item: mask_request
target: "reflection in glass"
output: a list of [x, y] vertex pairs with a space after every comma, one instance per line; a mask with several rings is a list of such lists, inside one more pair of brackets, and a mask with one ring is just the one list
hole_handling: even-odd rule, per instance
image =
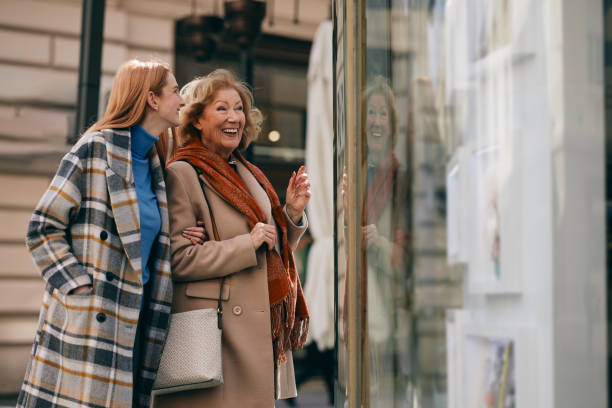
[[[338, 34], [337, 73], [347, 67], [337, 93], [337, 179], [338, 226], [338, 307], [359, 302], [360, 310], [339, 325], [338, 355], [347, 352], [340, 338], [358, 324], [355, 370], [362, 375], [359, 406], [457, 408], [469, 407], [604, 406], [609, 392], [605, 387], [606, 354], [603, 227], [603, 66], [610, 67], [610, 38], [605, 40], [605, 61], [600, 61], [602, 33], [610, 37], [610, 1], [596, 2], [517, 0], [360, 0], [355, 2], [337, 1], [336, 5], [354, 4], [354, 20], [341, 28], [354, 37]], [[346, 354], [338, 365], [345, 375], [352, 361]], [[356, 289], [341, 279], [358, 277]], [[606, 71], [605, 82], [609, 87], [611, 74]]]
[[365, 90], [366, 183], [362, 219], [362, 240], [366, 258], [367, 269], [366, 290], [370, 373], [370, 407], [390, 407], [400, 390], [396, 388], [396, 382], [402, 382], [402, 376], [399, 369], [400, 351], [392, 334], [398, 332], [396, 316], [408, 311], [406, 276], [409, 245], [408, 209], [406, 205], [409, 201], [407, 169], [399, 163], [394, 151], [397, 139], [397, 112], [393, 90], [382, 77], [375, 77]]

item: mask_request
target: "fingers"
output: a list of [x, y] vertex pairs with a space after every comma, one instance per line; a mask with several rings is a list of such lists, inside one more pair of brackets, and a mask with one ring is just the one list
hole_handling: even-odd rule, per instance
[[270, 248], [274, 248], [276, 241], [276, 230], [275, 226], [267, 224], [262, 224], [263, 234], [265, 242], [267, 243]]
[[293, 171], [289, 181], [288, 190], [293, 189], [299, 189], [306, 184], [309, 186], [310, 184], [309, 179], [304, 166], [302, 164], [297, 172]]
[[293, 183], [293, 187], [295, 191], [295, 196], [297, 197], [304, 196], [308, 193], [310, 193], [310, 180], [308, 175], [305, 170], [305, 166], [301, 166], [296, 174], [294, 171], [292, 178]]
[[189, 227], [182, 231], [182, 236], [191, 241], [195, 245], [201, 245], [209, 238], [204, 227], [203, 228], [204, 222], [202, 221], [197, 221], [198, 227]]
[[289, 181], [289, 184], [288, 189], [294, 189], [295, 187], [296, 172], [294, 171], [293, 171]]
[[260, 247], [264, 242], [271, 248], [275, 247], [276, 239], [276, 230], [275, 226], [258, 222], [253, 228], [251, 232], [251, 238], [256, 249]]
[[200, 227], [189, 227], [183, 230], [183, 234], [185, 234], [191, 236], [199, 237], [201, 238], [207, 236], [206, 230], [204, 228]]
[[364, 241], [364, 242], [368, 247], [373, 244], [379, 245], [378, 244], [379, 238], [377, 229], [375, 224], [368, 224], [370, 225], [362, 226], [362, 237]]
[[205, 242], [204, 241], [196, 238], [189, 238], [190, 242], [191, 240], [192, 245], [201, 245]]

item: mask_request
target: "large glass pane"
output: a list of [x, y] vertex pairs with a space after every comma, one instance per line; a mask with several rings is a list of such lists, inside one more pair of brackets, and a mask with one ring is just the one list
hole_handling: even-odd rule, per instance
[[606, 328], [604, 61], [603, 57], [604, 8], [609, 2], [558, 0], [336, 0], [336, 10], [350, 10], [337, 33], [336, 66], [337, 276], [339, 392], [363, 407], [415, 407], [484, 408], [606, 406], [608, 397]]

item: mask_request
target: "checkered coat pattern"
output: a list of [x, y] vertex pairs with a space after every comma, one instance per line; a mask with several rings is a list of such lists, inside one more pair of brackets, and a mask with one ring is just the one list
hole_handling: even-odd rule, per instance
[[[133, 392], [137, 393], [137, 406], [149, 406], [151, 390], [166, 337], [172, 294], [170, 271], [169, 227], [165, 186], [159, 160], [154, 150], [150, 156], [153, 188], [157, 197], [162, 221], [161, 231], [151, 255], [151, 298], [146, 310], [140, 311], [143, 293], [139, 217], [139, 211], [131, 163], [129, 130], [105, 130], [84, 135], [64, 157], [53, 180], [33, 213], [28, 229], [26, 243], [47, 284], [29, 364], [16, 407], [132, 407]], [[139, 318], [144, 341], [140, 349], [141, 369], [137, 389], [133, 389], [133, 350]], [[86, 283], [93, 286], [91, 295], [67, 294], [73, 289]]]

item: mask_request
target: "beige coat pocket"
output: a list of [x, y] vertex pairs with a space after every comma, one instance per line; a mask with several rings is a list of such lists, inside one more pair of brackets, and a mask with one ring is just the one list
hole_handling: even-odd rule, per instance
[[[198, 281], [188, 283], [186, 289], [185, 293], [187, 297], [191, 297], [215, 300], [219, 298], [221, 279], [212, 279], [208, 280]], [[226, 301], [229, 300], [230, 290], [229, 279], [226, 278], [223, 287], [222, 300]]]

